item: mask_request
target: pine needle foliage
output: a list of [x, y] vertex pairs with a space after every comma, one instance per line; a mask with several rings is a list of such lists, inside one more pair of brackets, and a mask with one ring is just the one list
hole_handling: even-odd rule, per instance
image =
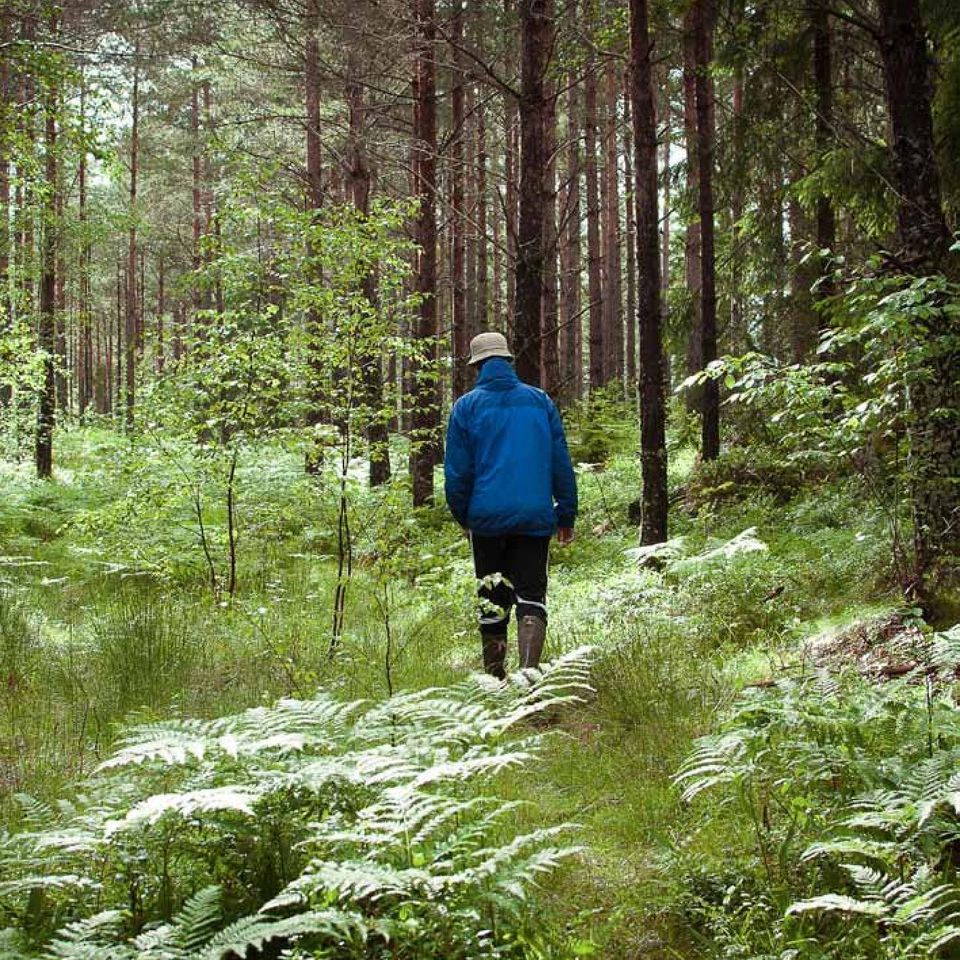
[[451, 688], [400, 694], [382, 703], [342, 702], [321, 692], [311, 699], [288, 700], [210, 721], [174, 720], [135, 726], [77, 796], [54, 807], [23, 796], [22, 830], [0, 838], [0, 957], [208, 960], [252, 955], [270, 943], [316, 957], [520, 957], [528, 891], [575, 851], [565, 839], [567, 826], [516, 834], [515, 805], [498, 801], [492, 789], [497, 773], [531, 762], [544, 736], [530, 719], [586, 695], [591, 652], [582, 647], [537, 670], [520, 671], [503, 684], [476, 675]]

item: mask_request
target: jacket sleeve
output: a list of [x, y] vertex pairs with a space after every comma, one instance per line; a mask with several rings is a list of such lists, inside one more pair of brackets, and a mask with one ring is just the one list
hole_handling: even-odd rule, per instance
[[460, 525], [466, 527], [468, 510], [473, 488], [474, 476], [473, 452], [466, 429], [462, 423], [462, 404], [456, 403], [451, 411], [447, 432], [444, 462], [445, 496], [447, 504], [453, 516]]
[[552, 445], [552, 487], [558, 526], [562, 528], [573, 528], [578, 511], [578, 500], [576, 480], [560, 416], [554, 404], [550, 400], [549, 411]]

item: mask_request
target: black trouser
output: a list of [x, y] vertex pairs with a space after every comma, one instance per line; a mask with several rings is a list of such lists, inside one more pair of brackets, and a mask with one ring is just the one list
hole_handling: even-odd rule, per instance
[[534, 615], [546, 622], [547, 563], [550, 538], [520, 535], [493, 537], [471, 534], [471, 540], [476, 576], [481, 583], [477, 593], [481, 599], [480, 628], [483, 635], [501, 635], [506, 632], [511, 608], [516, 603], [518, 617]]

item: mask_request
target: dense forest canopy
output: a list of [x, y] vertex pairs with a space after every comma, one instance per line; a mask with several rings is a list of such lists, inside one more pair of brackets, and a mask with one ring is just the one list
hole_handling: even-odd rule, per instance
[[[0, 484], [0, 685], [7, 684], [0, 751], [0, 901], [0, 958], [41, 956], [568, 957], [593, 955], [787, 958], [949, 956], [958, 935], [955, 866], [957, 711], [950, 693], [960, 596], [960, 2], [939, 0], [0, 0]], [[563, 656], [497, 690], [464, 680], [445, 643], [463, 634], [464, 580], [440, 485], [448, 411], [473, 384], [469, 342], [483, 330], [507, 335], [519, 377], [554, 398], [569, 429], [588, 520], [559, 570]], [[541, 923], [523, 913], [532, 888], [575, 854], [555, 836], [578, 809], [557, 798], [595, 790], [598, 810], [633, 778], [647, 782], [626, 834], [676, 881], [667, 907], [647, 891], [655, 868], [618, 878], [604, 825], [592, 847], [602, 879], [568, 881], [588, 901]], [[891, 685], [810, 686], [750, 672], [833, 614], [881, 602], [898, 609], [878, 630], [910, 646], [875, 669]], [[590, 785], [553, 757], [544, 823], [470, 793], [475, 779], [502, 797], [529, 800], [517, 770], [542, 746], [529, 715], [564, 716], [574, 699], [597, 712], [567, 725], [576, 742], [618, 731], [604, 746], [629, 771], [611, 776], [597, 759]], [[17, 791], [45, 794], [91, 772], [103, 760], [77, 806], [7, 814]], [[627, 898], [626, 917], [670, 916], [652, 945], [611, 919], [610, 888]], [[722, 789], [724, 813], [682, 819], [675, 805]], [[174, 818], [216, 819], [215, 842], [176, 832]], [[118, 741], [117, 722], [142, 709], [144, 724]], [[744, 682], [760, 685], [759, 699], [730, 708]], [[728, 840], [738, 867], [732, 880], [721, 863]]]

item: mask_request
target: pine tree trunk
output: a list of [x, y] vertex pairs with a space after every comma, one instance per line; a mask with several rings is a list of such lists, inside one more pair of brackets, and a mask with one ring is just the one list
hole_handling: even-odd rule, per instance
[[513, 349], [518, 376], [525, 382], [539, 386], [542, 377], [540, 357], [541, 307], [544, 268], [545, 180], [545, 124], [546, 116], [545, 77], [550, 44], [550, 22], [547, 0], [520, 0], [521, 30], [521, 90], [519, 104], [521, 140], [520, 163], [520, 194], [516, 275], [516, 303], [513, 328]]
[[157, 374], [163, 375], [165, 366], [164, 320], [166, 307], [165, 296], [165, 261], [161, 254], [158, 264], [157, 312], [156, 323], [156, 355], [155, 362]]
[[411, 470], [414, 506], [421, 506], [432, 502], [434, 494], [433, 468], [435, 464], [440, 413], [434, 384], [437, 331], [437, 281], [436, 163], [437, 137], [435, 64], [435, 0], [414, 0], [418, 47], [414, 81], [414, 162], [415, 192], [420, 204], [416, 228], [418, 247], [418, 263], [416, 271], [416, 291], [420, 297], [415, 334], [420, 353], [412, 373], [413, 385], [411, 420]]
[[630, 0], [631, 65], [630, 74], [632, 95], [636, 197], [640, 381], [642, 503], [641, 543], [648, 544], [666, 541], [668, 526], [667, 454], [665, 436], [666, 407], [663, 368], [660, 266], [656, 120], [647, 0]]
[[[711, 75], [713, 15], [712, 0], [696, 0], [694, 10], [696, 65], [697, 151], [699, 185], [698, 204], [701, 239], [702, 283], [701, 292], [701, 349], [703, 369], [717, 358], [713, 172], [715, 147], [714, 94]], [[720, 444], [719, 403], [719, 383], [711, 378], [703, 386], [701, 454], [704, 460], [712, 460], [719, 456]]]
[[475, 157], [476, 197], [476, 314], [469, 319], [469, 333], [473, 335], [487, 329], [490, 323], [490, 295], [488, 277], [488, 256], [487, 175], [487, 150], [485, 108], [482, 98], [475, 101], [476, 135], [476, 153]]
[[584, 169], [586, 190], [588, 291], [589, 305], [588, 321], [589, 327], [589, 386], [592, 391], [604, 386], [604, 366], [603, 291], [601, 275], [600, 220], [600, 203], [597, 164], [597, 95], [595, 70], [590, 66], [585, 79], [584, 118]]
[[[318, 0], [309, 0], [304, 17], [305, 36], [303, 54], [304, 102], [306, 119], [305, 134], [305, 174], [306, 182], [305, 205], [312, 219], [318, 217], [323, 205], [323, 181], [321, 127], [319, 37], [320, 22]], [[319, 309], [312, 303], [306, 313], [305, 323], [307, 335], [308, 365], [308, 407], [305, 414], [306, 426], [315, 427], [332, 419], [326, 387], [326, 372], [322, 354], [326, 333]], [[307, 473], [317, 476], [323, 468], [323, 454], [319, 444], [311, 444], [306, 453], [304, 466]], [[312, 279], [320, 283], [319, 267], [311, 265], [316, 274]], [[307, 255], [313, 256], [314, 252], [308, 243]]]
[[[683, 116], [686, 157], [686, 193], [695, 204], [699, 197], [699, 172], [696, 82], [697, 68], [695, 44], [695, 12], [692, 6], [684, 17], [683, 34]], [[687, 223], [684, 245], [685, 282], [687, 297], [686, 375], [691, 375], [703, 369], [701, 316], [702, 279], [701, 230], [699, 216]], [[702, 388], [691, 388], [685, 396], [690, 410], [702, 411]]]
[[[10, 224], [11, 202], [10, 167], [11, 160], [8, 138], [0, 135], [0, 337], [9, 329], [12, 319], [12, 301], [9, 294], [10, 272]], [[13, 92], [7, 56], [0, 55], [0, 103], [7, 104], [13, 101]], [[12, 35], [12, 16], [5, 10], [0, 12], [0, 44], [5, 45], [10, 42]], [[0, 408], [8, 406], [12, 398], [12, 392], [9, 384], [0, 382]]]
[[[925, 376], [915, 378], [910, 391], [911, 407], [909, 473], [911, 479], [915, 550], [922, 598], [932, 617], [953, 622], [958, 614], [960, 538], [960, 380], [960, 324], [953, 313], [937, 310], [916, 323], [915, 337], [930, 349]], [[931, 106], [931, 71], [926, 35], [918, 0], [879, 0], [880, 26], [879, 46], [883, 62], [887, 103], [893, 137], [892, 150], [895, 182], [898, 192], [898, 261], [901, 267], [918, 276], [943, 271], [955, 281], [958, 273], [957, 256], [949, 252], [951, 237], [943, 215], [939, 177], [936, 161]]]
[[580, 180], [581, 172], [580, 107], [576, 80], [572, 75], [567, 77], [567, 139], [565, 181], [561, 208], [562, 244], [560, 253], [561, 261], [560, 334], [559, 347], [562, 386], [559, 398], [565, 402], [579, 398], [582, 390], [581, 287], [581, 204]]
[[604, 297], [603, 301], [604, 345], [604, 383], [616, 382], [622, 385], [624, 343], [621, 286], [621, 262], [619, 229], [620, 213], [618, 174], [617, 101], [618, 84], [613, 60], [607, 59], [604, 69], [604, 111], [602, 204]]
[[44, 101], [45, 123], [45, 177], [46, 187], [43, 210], [39, 311], [37, 343], [39, 350], [43, 352], [42, 379], [39, 398], [35, 453], [36, 470], [39, 478], [47, 479], [52, 476], [55, 415], [55, 277], [58, 224], [56, 219], [58, 184], [56, 104], [58, 97], [56, 85], [52, 82], [45, 92]]
[[[546, 90], [545, 132], [544, 145], [546, 160], [544, 171], [544, 184], [545, 202], [543, 244], [544, 256], [543, 283], [541, 307], [541, 349], [540, 353], [541, 387], [552, 396], [556, 396], [560, 382], [560, 374], [558, 348], [558, 270], [557, 266], [558, 248], [557, 214], [556, 163], [557, 133], [557, 98], [555, 84], [551, 80]], [[552, 16], [552, 3], [548, 3], [548, 16]]]
[[[126, 339], [124, 404], [126, 429], [131, 430], [134, 422], [135, 392], [136, 348], [139, 319], [137, 273], [137, 230], [136, 225], [139, 152], [139, 67], [135, 58], [132, 94], [132, 116], [130, 158], [129, 204], [128, 208], [130, 221], [128, 235], [125, 334]], [[136, 59], [139, 55], [139, 46], [133, 51]]]
[[[194, 276], [192, 283], [193, 323], [198, 333], [202, 325], [198, 321], [197, 315], [202, 307], [201, 287], [198, 274], [202, 264], [202, 182], [201, 178], [202, 162], [202, 149], [200, 132], [199, 83], [194, 78], [191, 89], [191, 138], [192, 142], [191, 163], [192, 245], [191, 257]], [[195, 76], [199, 70], [197, 56], [192, 57], [192, 71]]]
[[464, 195], [465, 191], [465, 153], [464, 144], [465, 122], [465, 79], [460, 49], [463, 41], [463, 7], [458, 3], [452, 17], [451, 30], [453, 46], [452, 84], [450, 93], [452, 136], [450, 148], [450, 185], [451, 276], [452, 310], [452, 350], [453, 360], [452, 379], [453, 395], [455, 399], [464, 394], [468, 388], [467, 382], [469, 347], [466, 295], [466, 267]]
[[[813, 69], [816, 92], [816, 112], [815, 135], [817, 159], [820, 163], [831, 147], [833, 135], [834, 111], [832, 39], [827, 10], [820, 0], [811, 0], [810, 18], [813, 35]], [[828, 250], [833, 251], [836, 244], [836, 221], [832, 202], [828, 196], [819, 195], [816, 205], [816, 240], [819, 251]], [[828, 277], [819, 285], [818, 292], [819, 297], [829, 297], [835, 292], [833, 283]], [[821, 271], [830, 269], [830, 261], [820, 261]], [[819, 321], [822, 326], [824, 314], [820, 312]]]
[[742, 65], [737, 64], [734, 72], [733, 91], [733, 115], [734, 167], [733, 174], [734, 182], [731, 193], [731, 217], [732, 221], [731, 238], [731, 282], [729, 348], [733, 354], [742, 354], [749, 348], [745, 317], [743, 289], [743, 265], [744, 257], [741, 222], [744, 215], [744, 196], [746, 167], [747, 161], [745, 143], [744, 116], [744, 82]]
[[623, 143], [626, 201], [625, 249], [626, 253], [626, 323], [625, 366], [627, 397], [635, 400], [637, 393], [636, 334], [637, 328], [636, 279], [636, 244], [635, 181], [633, 167], [632, 117], [629, 69], [624, 74], [624, 110]]

